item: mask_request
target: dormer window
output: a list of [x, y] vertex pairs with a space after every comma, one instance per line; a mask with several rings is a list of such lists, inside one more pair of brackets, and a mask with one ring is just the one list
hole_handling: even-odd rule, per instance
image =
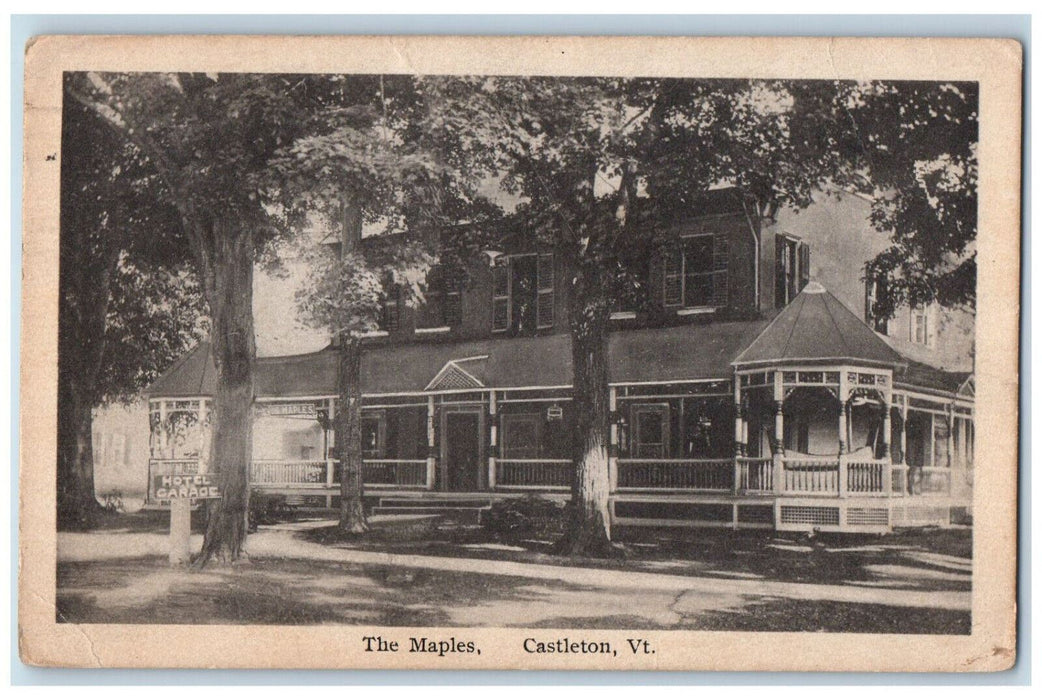
[[530, 334], [540, 329], [552, 328], [554, 321], [554, 271], [552, 254], [524, 254], [498, 258], [492, 270], [493, 288], [492, 331], [509, 335]]
[[681, 307], [685, 309], [709, 309], [726, 306], [728, 297], [727, 281], [728, 261], [728, 241], [724, 235], [710, 233], [682, 236], [679, 250], [667, 252], [664, 257], [663, 282], [663, 302], [666, 307]]
[[808, 245], [797, 238], [783, 233], [776, 238], [776, 256], [775, 299], [776, 307], [782, 307], [790, 303], [809, 281], [810, 273], [810, 250]]

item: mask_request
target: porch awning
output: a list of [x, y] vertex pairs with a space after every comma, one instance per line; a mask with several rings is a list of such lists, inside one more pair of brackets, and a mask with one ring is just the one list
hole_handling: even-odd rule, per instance
[[822, 362], [845, 362], [896, 367], [903, 365], [907, 362], [856, 315], [817, 282], [810, 282], [774, 319], [753, 342], [738, 355], [734, 362], [735, 367], [763, 364]]
[[[451, 343], [422, 343], [368, 347], [363, 357], [361, 372], [363, 394], [421, 393], [448, 364], [463, 362], [462, 367], [479, 372], [480, 383], [489, 388], [563, 387], [571, 385], [571, 341], [567, 333], [538, 337], [489, 339]], [[610, 380], [619, 383], [665, 383], [688, 380], [729, 379], [732, 373], [730, 363], [765, 327], [768, 321], [756, 320], [613, 332], [609, 346]], [[328, 347], [315, 353], [258, 359], [255, 372], [256, 395], [261, 398], [328, 396], [336, 394], [336, 348]], [[150, 397], [211, 396], [214, 389], [215, 374], [208, 344], [202, 344], [178, 361], [146, 391]], [[473, 366], [475, 358], [481, 358], [478, 369]]]

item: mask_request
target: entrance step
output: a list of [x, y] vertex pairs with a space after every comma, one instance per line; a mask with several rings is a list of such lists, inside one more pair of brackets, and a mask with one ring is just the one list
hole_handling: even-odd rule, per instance
[[448, 508], [463, 509], [475, 508], [486, 509], [491, 507], [492, 501], [488, 498], [462, 498], [450, 499], [414, 498], [403, 498], [385, 497], [380, 499], [378, 508], [407, 508], [440, 509]]
[[482, 513], [488, 509], [487, 507], [449, 507], [433, 505], [411, 507], [407, 506], [385, 506], [381, 505], [372, 508], [372, 515], [436, 515], [443, 516], [461, 524], [480, 524], [482, 519]]

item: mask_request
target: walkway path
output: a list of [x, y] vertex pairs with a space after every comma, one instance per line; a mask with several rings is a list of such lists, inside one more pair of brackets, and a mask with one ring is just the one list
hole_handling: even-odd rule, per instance
[[[325, 521], [266, 528], [250, 536], [248, 543], [249, 556], [260, 559], [279, 558], [410, 569], [424, 569], [498, 576], [511, 576], [548, 581], [559, 581], [574, 586], [613, 590], [650, 591], [712, 597], [747, 596], [753, 598], [780, 598], [804, 601], [822, 601], [964, 611], [970, 611], [971, 593], [959, 591], [925, 591], [906, 588], [884, 588], [853, 584], [845, 585], [815, 584], [665, 574], [478, 559], [364, 551], [308, 542], [295, 533], [310, 527], [323, 527], [332, 523]], [[59, 537], [59, 561], [83, 561], [161, 555], [166, 551], [166, 537], [155, 534], [102, 533], [83, 534], [61, 533]]]

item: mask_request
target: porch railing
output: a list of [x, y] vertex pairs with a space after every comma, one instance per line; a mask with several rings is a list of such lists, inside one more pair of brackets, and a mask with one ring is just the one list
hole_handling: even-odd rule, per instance
[[535, 489], [544, 488], [563, 489], [571, 487], [574, 470], [573, 461], [566, 459], [498, 459], [495, 464], [497, 488], [516, 489]]
[[730, 491], [733, 485], [734, 473], [734, 460], [729, 458], [721, 459], [630, 459], [618, 459], [618, 481], [617, 486], [618, 490], [637, 489], [687, 490], [694, 491]]
[[365, 459], [363, 463], [363, 481], [365, 486], [378, 488], [393, 487], [408, 487], [427, 488], [427, 459]]
[[945, 467], [910, 467], [906, 465], [893, 465], [892, 470], [892, 487], [891, 496], [915, 496], [922, 495], [945, 496], [952, 495], [952, 469]]
[[740, 457], [736, 460], [737, 481], [739, 490], [745, 492], [772, 492], [774, 487], [773, 482], [773, 460], [769, 457], [765, 458], [759, 457], [754, 458]]
[[888, 489], [887, 478], [888, 460], [851, 460], [846, 463], [847, 483], [847, 492], [855, 494], [863, 495], [870, 494], [885, 494]]
[[297, 461], [275, 460], [254, 460], [251, 466], [250, 475], [250, 483], [260, 485], [324, 486], [329, 483], [328, 472], [330, 466], [328, 461], [306, 460]]
[[807, 493], [839, 495], [839, 461], [838, 457], [828, 458], [783, 458], [783, 477], [782, 492], [803, 494]]

